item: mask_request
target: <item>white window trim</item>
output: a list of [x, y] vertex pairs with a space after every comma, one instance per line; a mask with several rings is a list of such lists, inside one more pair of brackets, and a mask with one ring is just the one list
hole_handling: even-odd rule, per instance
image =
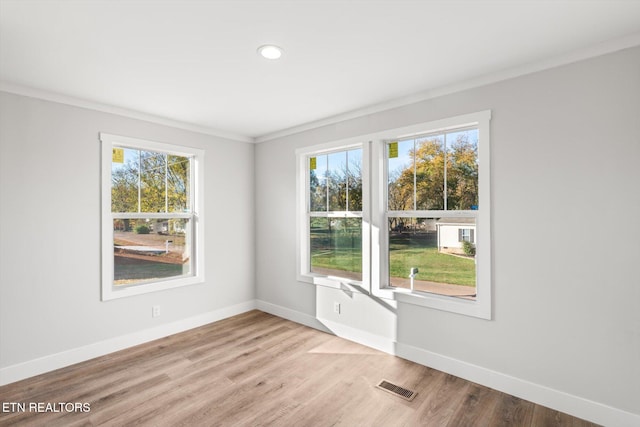
[[[297, 271], [297, 281], [322, 286], [326, 286], [340, 289], [346, 286], [349, 290], [369, 293], [371, 280], [370, 273], [370, 225], [371, 221], [370, 214], [370, 196], [369, 192], [370, 186], [369, 178], [370, 156], [370, 142], [365, 142], [360, 138], [339, 141], [296, 150], [297, 165], [296, 170], [296, 200], [297, 212], [296, 219], [297, 241], [296, 259]], [[362, 281], [358, 281], [340, 277], [317, 274], [311, 272], [310, 263], [309, 228], [307, 224], [309, 204], [309, 197], [307, 189], [309, 188], [308, 158], [338, 151], [345, 151], [353, 149], [362, 149], [362, 238]], [[361, 217], [346, 212], [345, 217]]]
[[[491, 110], [478, 112], [382, 131], [334, 142], [296, 150], [297, 219], [297, 279], [301, 282], [338, 288], [346, 286], [351, 290], [369, 293], [381, 298], [490, 320], [492, 316], [492, 258], [490, 176], [490, 128]], [[389, 287], [387, 250], [388, 244], [387, 221], [386, 198], [387, 178], [385, 141], [397, 140], [428, 133], [439, 133], [471, 126], [479, 128], [479, 210], [465, 211], [442, 211], [445, 216], [475, 217], [476, 221], [475, 235], [477, 299], [471, 300], [398, 288]], [[352, 147], [363, 146], [363, 282], [357, 282], [309, 273], [308, 244], [308, 230], [305, 223], [306, 219], [308, 178], [306, 160], [311, 154]], [[400, 216], [416, 216], [405, 212], [392, 212]]]
[[[101, 297], [103, 301], [180, 287], [204, 282], [205, 278], [204, 257], [204, 154], [204, 150], [129, 137], [100, 133], [101, 149], [101, 185], [102, 213], [101, 219], [102, 229], [102, 270]], [[194, 158], [190, 172], [191, 196], [193, 200], [193, 213], [186, 215], [192, 220], [194, 245], [193, 275], [189, 276], [130, 286], [114, 287], [113, 282], [113, 219], [122, 215], [111, 212], [111, 187], [112, 149], [121, 146], [167, 153]], [[144, 213], [143, 217], [156, 217], [161, 218], [186, 217], [181, 213]], [[130, 217], [135, 215], [126, 215]]]
[[[386, 131], [376, 135], [372, 149], [372, 157], [376, 162], [376, 167], [372, 168], [372, 180], [374, 188], [372, 198], [373, 213], [372, 236], [372, 258], [380, 261], [372, 263], [376, 271], [372, 272], [372, 293], [379, 297], [485, 319], [492, 319], [491, 232], [490, 166], [490, 127], [491, 111], [483, 111]], [[392, 288], [388, 286], [388, 269], [387, 250], [388, 246], [387, 215], [392, 213], [386, 211], [387, 157], [385, 141], [391, 139], [400, 139], [415, 135], [458, 129], [470, 125], [477, 126], [479, 133], [479, 207], [479, 211], [441, 211], [445, 216], [475, 217], [476, 221], [475, 237], [477, 250], [476, 261], [476, 285], [477, 296], [475, 301], [423, 292], [414, 292], [408, 289]], [[415, 213], [392, 212], [401, 216], [415, 216]]]

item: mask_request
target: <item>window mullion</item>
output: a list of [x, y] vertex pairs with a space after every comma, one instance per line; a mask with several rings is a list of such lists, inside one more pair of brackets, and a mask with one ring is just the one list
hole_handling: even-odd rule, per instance
[[116, 213], [112, 213], [112, 218], [115, 219], [179, 219], [191, 219], [196, 216], [192, 213], [157, 213], [129, 212], [120, 212]]
[[345, 207], [346, 211], [349, 211], [349, 151], [346, 151], [345, 178]]
[[416, 143], [416, 139], [414, 139], [413, 142], [413, 197], [413, 210], [417, 210], [417, 168]]
[[142, 155], [142, 151], [138, 149], [138, 212], [141, 212], [141, 178], [142, 158], [141, 160]]
[[165, 192], [165, 212], [169, 212], [168, 205], [168, 155], [164, 153], [165, 165], [165, 178], [164, 182]]
[[448, 210], [447, 186], [447, 164], [448, 160], [447, 139], [447, 135], [448, 134], [444, 133], [443, 152], [443, 161], [444, 173], [443, 171], [444, 179], [443, 193], [444, 209], [445, 211]]
[[330, 194], [329, 190], [330, 186], [330, 180], [329, 169], [328, 160], [328, 156], [329, 155], [325, 156], [325, 164], [326, 168], [325, 172], [325, 176], [326, 198], [326, 211], [328, 212], [330, 209]]

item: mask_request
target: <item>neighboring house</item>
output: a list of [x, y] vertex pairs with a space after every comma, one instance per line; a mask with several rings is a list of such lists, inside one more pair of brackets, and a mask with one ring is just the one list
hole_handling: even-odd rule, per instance
[[150, 225], [151, 231], [160, 234], [164, 235], [171, 234], [171, 235], [176, 234], [185, 233], [185, 229], [184, 224], [180, 221], [172, 221], [171, 224], [168, 220], [160, 219], [151, 222]]
[[438, 250], [442, 252], [459, 253], [463, 253], [462, 248], [462, 242], [467, 241], [475, 245], [476, 241], [476, 226], [474, 218], [447, 218], [446, 221], [440, 221], [436, 222], [437, 238], [437, 242]]
[[156, 233], [161, 234], [169, 234], [169, 225], [168, 221], [164, 220], [157, 220], [151, 222], [151, 230]]

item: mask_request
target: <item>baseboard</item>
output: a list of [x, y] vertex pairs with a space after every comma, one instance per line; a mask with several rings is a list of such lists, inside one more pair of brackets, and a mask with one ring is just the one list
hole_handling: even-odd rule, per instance
[[191, 329], [249, 311], [257, 308], [255, 299], [238, 304], [215, 310], [188, 318], [114, 338], [35, 359], [0, 369], [0, 386], [48, 372], [97, 357], [147, 342]]
[[387, 353], [394, 354], [394, 343], [386, 338], [373, 334], [342, 324], [325, 319], [317, 318], [301, 312], [277, 305], [263, 301], [257, 299], [256, 306], [257, 309], [295, 322], [316, 329], [338, 336]]
[[406, 344], [396, 342], [390, 339], [335, 322], [317, 318], [313, 316], [270, 303], [259, 300], [255, 303], [258, 309], [295, 322], [327, 332], [341, 337], [406, 359], [506, 393], [564, 413], [602, 425], [614, 427], [640, 426], [640, 415], [629, 412], [521, 379], [466, 362]]
[[264, 312], [290, 320], [294, 322], [320, 330], [324, 332], [330, 333], [332, 332], [323, 325], [316, 317], [294, 310], [281, 306], [260, 300], [256, 300], [256, 308]]
[[7, 384], [147, 342], [197, 327], [256, 309], [362, 344], [465, 379], [521, 398], [601, 425], [626, 427], [640, 425], [640, 415], [628, 412], [560, 391], [475, 365], [456, 359], [409, 345], [396, 342], [385, 337], [373, 334], [348, 326], [260, 300], [253, 300], [141, 331], [58, 353], [0, 369], [0, 385]]
[[386, 353], [396, 355], [396, 342], [385, 337], [374, 334], [333, 321], [327, 319], [317, 318], [321, 323], [328, 328], [330, 332], [337, 336], [381, 351]]
[[396, 343], [396, 355], [406, 359], [506, 393], [564, 413], [602, 425], [623, 427], [640, 426], [640, 415], [628, 412], [577, 396], [482, 367], [456, 359], [402, 343]]

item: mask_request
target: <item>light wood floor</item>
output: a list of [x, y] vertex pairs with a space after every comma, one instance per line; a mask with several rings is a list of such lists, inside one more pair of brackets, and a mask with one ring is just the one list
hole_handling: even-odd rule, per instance
[[[63, 402], [88, 402], [91, 412], [51, 413], [22, 412], [0, 413], [0, 425], [69, 426], [101, 425], [116, 426], [260, 426], [415, 426], [589, 426], [593, 424], [444, 373], [257, 311], [252, 311], [238, 316], [22, 381], [0, 387], [0, 402], [50, 403]], [[383, 378], [419, 393], [411, 403], [374, 387]]]

